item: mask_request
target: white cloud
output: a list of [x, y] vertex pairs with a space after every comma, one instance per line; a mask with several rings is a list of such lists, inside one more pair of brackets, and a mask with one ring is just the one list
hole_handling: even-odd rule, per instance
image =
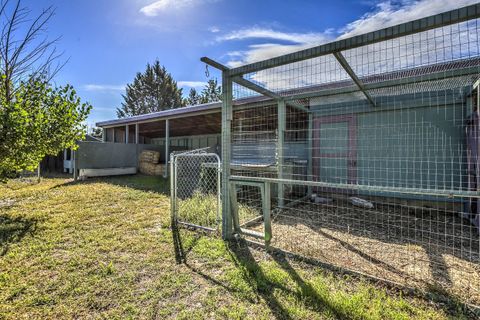
[[219, 27], [215, 26], [212, 26], [208, 28], [208, 32], [209, 31], [212, 33], [217, 33], [221, 31]]
[[127, 85], [122, 85], [94, 84], [85, 84], [87, 85], [83, 85], [83, 89], [87, 91], [107, 92], [118, 91], [124, 91], [126, 86]]
[[206, 82], [198, 81], [178, 81], [177, 84], [178, 86], [183, 87], [188, 87], [195, 88], [204, 87], [206, 84]]
[[[373, 11], [350, 23], [338, 29], [327, 29], [322, 32], [294, 33], [276, 31], [270, 28], [262, 28], [258, 27], [246, 28], [238, 30], [216, 37], [217, 42], [228, 41], [238, 41], [252, 39], [268, 39], [268, 42], [258, 44], [250, 45], [244, 50], [234, 51], [226, 54], [230, 59], [226, 64], [231, 67], [235, 67], [263, 60], [315, 46], [332, 41], [357, 35], [420, 18], [476, 3], [476, 0], [401, 0], [397, 1], [385, 1], [377, 3]], [[282, 43], [275, 43], [275, 41], [290, 42], [290, 44]]]
[[218, 0], [159, 0], [141, 8], [140, 12], [147, 16], [151, 17], [156, 16], [164, 12], [170, 11], [174, 11], [186, 8], [190, 8], [207, 2], [214, 2]]
[[270, 29], [266, 29], [257, 27], [252, 27], [254, 28], [243, 29], [232, 32], [222, 36], [217, 37], [217, 41], [221, 41], [253, 39], [269, 39], [273, 40], [286, 41], [299, 44], [310, 43], [321, 43], [328, 39], [325, 33], [293, 33], [281, 32]]
[[253, 63], [253, 62], [265, 60], [275, 56], [283, 55], [311, 47], [318, 44], [311, 43], [288, 45], [284, 45], [272, 43], [264, 43], [266, 44], [249, 45], [248, 50], [242, 51], [234, 51], [227, 54], [231, 57], [236, 57], [236, 59], [231, 60], [227, 62], [227, 66], [234, 68], [244, 64]]
[[417, 19], [447, 11], [473, 4], [477, 2], [476, 0], [421, 0], [417, 1], [407, 0], [401, 0], [399, 1], [386, 1], [378, 3], [374, 11], [366, 14], [359, 19], [348, 24], [339, 31], [343, 34], [339, 38], [345, 38], [353, 36], [395, 25]]

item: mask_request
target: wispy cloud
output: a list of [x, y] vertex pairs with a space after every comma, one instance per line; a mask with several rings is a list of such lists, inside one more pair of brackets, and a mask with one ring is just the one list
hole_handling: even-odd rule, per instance
[[88, 91], [105, 92], [109, 92], [124, 91], [126, 86], [124, 85], [117, 85], [99, 84], [87, 84], [82, 86], [84, 90]]
[[272, 29], [268, 29], [257, 27], [243, 29], [231, 32], [222, 36], [217, 37], [217, 41], [245, 40], [246, 39], [269, 39], [273, 40], [286, 41], [299, 44], [304, 43], [316, 43], [325, 41], [327, 38], [325, 33], [292, 33], [282, 32], [276, 31]]
[[208, 28], [208, 32], [209, 31], [213, 33], [217, 33], [221, 31], [219, 27], [215, 26], [212, 26]]
[[395, 1], [377, 2], [373, 11], [366, 14], [360, 18], [342, 27], [335, 29], [329, 29], [319, 32], [296, 33], [292, 32], [282, 32], [267, 28], [254, 27], [237, 30], [216, 37], [216, 42], [231, 41], [237, 41], [253, 39], [264, 39], [269, 41], [250, 45], [244, 50], [233, 51], [226, 54], [229, 58], [226, 65], [233, 67], [267, 59], [315, 46], [338, 39], [344, 38], [376, 30], [453, 9], [476, 3], [476, 0], [403, 0]]
[[[331, 32], [317, 33], [292, 33], [276, 31], [272, 29], [268, 28], [253, 27], [234, 31], [216, 38], [217, 42], [228, 41], [233, 41], [253, 39], [265, 39], [270, 41], [266, 43], [249, 45], [247, 49], [243, 51], [233, 51], [226, 54], [232, 59], [226, 63], [229, 67], [235, 67], [246, 63], [250, 63], [293, 52], [310, 47], [324, 43], [332, 39]], [[275, 41], [288, 42], [283, 44], [275, 43]]]
[[402, 0], [398, 1], [384, 1], [377, 4], [374, 11], [366, 14], [359, 19], [348, 24], [339, 30], [341, 34], [340, 38], [344, 38], [372, 31], [406, 22], [417, 19], [451, 10], [476, 3], [476, 0], [421, 0], [417, 1], [407, 0]]
[[140, 12], [147, 16], [151, 17], [156, 16], [164, 12], [178, 10], [186, 8], [190, 8], [204, 3], [211, 2], [215, 2], [219, 0], [159, 0], [141, 8]]
[[178, 81], [177, 84], [178, 86], [183, 87], [188, 87], [195, 88], [204, 87], [206, 84], [206, 82], [198, 81]]

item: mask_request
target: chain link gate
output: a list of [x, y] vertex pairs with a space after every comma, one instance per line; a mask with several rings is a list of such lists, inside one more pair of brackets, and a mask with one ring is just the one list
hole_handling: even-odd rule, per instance
[[214, 153], [209, 153], [202, 149], [176, 154], [171, 154], [170, 158], [171, 174], [171, 206], [173, 222], [175, 224], [210, 231], [218, 231], [220, 226], [221, 218], [220, 179], [220, 159], [218, 155]]

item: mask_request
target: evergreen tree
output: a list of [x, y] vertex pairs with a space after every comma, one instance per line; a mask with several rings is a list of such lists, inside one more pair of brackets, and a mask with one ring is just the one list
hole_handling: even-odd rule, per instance
[[147, 64], [146, 70], [142, 73], [137, 73], [132, 83], [127, 85], [125, 95], [123, 95], [124, 101], [121, 108], [117, 108], [117, 116], [120, 118], [160, 111], [185, 106], [185, 102], [182, 98], [182, 89], [178, 87], [176, 82], [163, 66], [162, 67], [157, 59], [153, 65]]
[[217, 79], [209, 79], [205, 87], [202, 91], [200, 102], [200, 103], [204, 103], [215, 102], [220, 101], [222, 93], [221, 86], [218, 85]]
[[201, 103], [202, 96], [198, 94], [197, 90], [195, 88], [191, 88], [189, 92], [189, 96], [185, 99], [185, 104], [191, 106]]

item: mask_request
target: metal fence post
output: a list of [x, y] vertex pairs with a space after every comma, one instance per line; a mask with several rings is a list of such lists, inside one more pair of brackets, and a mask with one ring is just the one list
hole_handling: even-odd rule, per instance
[[223, 91], [222, 96], [222, 154], [222, 227], [222, 237], [225, 239], [229, 239], [233, 236], [232, 227], [232, 219], [230, 197], [229, 187], [231, 155], [231, 125], [233, 113], [232, 110], [232, 81], [227, 72], [223, 70], [222, 75], [222, 87]]
[[[278, 110], [277, 114], [278, 128], [277, 151], [278, 178], [283, 180], [284, 176], [284, 137], [286, 126], [286, 105], [284, 100], [280, 100], [278, 103]], [[278, 187], [278, 203], [279, 207], [284, 207], [284, 184], [279, 182]]]
[[171, 207], [171, 211], [172, 227], [175, 222], [175, 215], [176, 207], [175, 209], [176, 204], [175, 197], [175, 177], [176, 175], [174, 174], [175, 170], [174, 165], [174, 154], [170, 155], [170, 189]]

